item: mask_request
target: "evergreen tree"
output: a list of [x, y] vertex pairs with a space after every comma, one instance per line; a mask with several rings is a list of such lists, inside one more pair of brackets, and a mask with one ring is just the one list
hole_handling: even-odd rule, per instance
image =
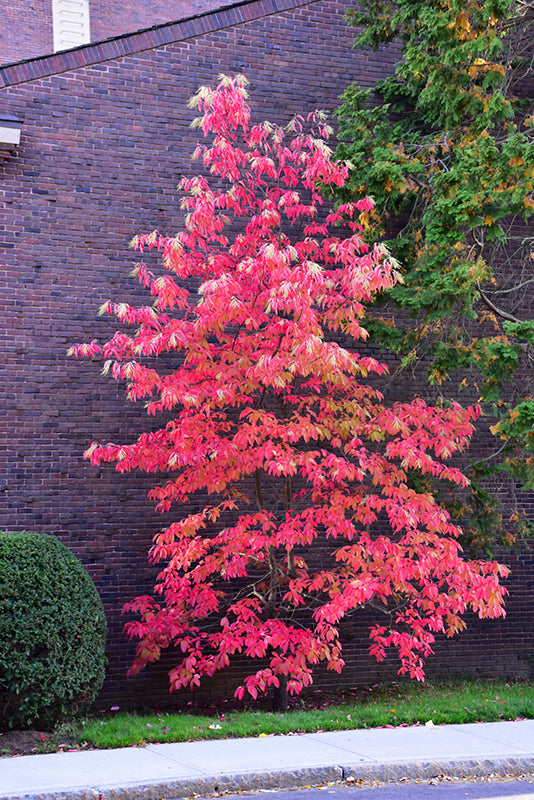
[[[405, 279], [377, 299], [364, 323], [385, 348], [399, 353], [399, 369], [392, 379], [412, 372], [420, 382], [426, 372], [428, 396], [433, 400], [466, 397], [480, 401], [484, 413], [477, 427], [487, 435], [479, 457], [466, 468], [472, 483], [467, 496], [448, 498], [475, 546], [488, 548], [497, 540], [510, 543], [529, 532], [529, 523], [516, 491], [517, 486], [534, 489], [534, 379], [533, 370], [534, 322], [532, 310], [534, 239], [528, 225], [534, 206], [534, 112], [532, 94], [534, 3], [522, 0], [363, 0], [358, 11], [349, 11], [349, 24], [361, 27], [355, 45], [376, 50], [386, 44], [400, 49], [395, 75], [364, 91], [354, 85], [346, 90], [339, 113], [341, 140], [337, 155], [353, 162], [352, 175], [340, 194], [344, 199], [370, 193], [376, 204], [367, 221], [369, 239], [385, 237], [391, 252], [401, 263]], [[506, 516], [498, 498], [506, 496]]]

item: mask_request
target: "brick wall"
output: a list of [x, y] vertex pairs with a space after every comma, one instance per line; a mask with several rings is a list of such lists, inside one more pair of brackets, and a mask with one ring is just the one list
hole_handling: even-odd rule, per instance
[[192, 16], [230, 4], [228, 0], [181, 0], [129, 0], [129, 2], [117, 3], [113, 0], [90, 0], [91, 30], [91, 40], [96, 41], [156, 25]]
[[5, 64], [22, 59], [53, 52], [52, 0], [8, 0], [1, 7], [0, 44], [0, 64]]
[[[196, 15], [230, 4], [224, 0], [130, 0], [126, 2], [118, 3], [113, 0], [89, 0], [90, 41], [95, 42]], [[6, 64], [17, 61], [46, 55], [54, 52], [52, 0], [13, 0], [9, 1], [5, 0], [1, 4], [2, 24], [0, 28], [0, 64]]]
[[[258, 0], [188, 22], [0, 70], [2, 107], [24, 119], [21, 146], [0, 167], [0, 329], [5, 376], [0, 387], [2, 456], [0, 464], [0, 523], [3, 528], [37, 530], [59, 536], [86, 564], [104, 600], [110, 628], [108, 676], [101, 701], [140, 704], [165, 700], [165, 668], [172, 664], [167, 660], [127, 682], [123, 677], [134, 650], [122, 635], [122, 603], [151, 589], [153, 574], [145, 560], [152, 533], [166, 523], [145, 498], [152, 481], [144, 475], [117, 476], [107, 468], [91, 469], [80, 455], [92, 440], [128, 441], [151, 424], [137, 407], [125, 404], [121, 388], [99, 374], [101, 363], [69, 361], [64, 354], [71, 343], [109, 336], [114, 327], [95, 313], [105, 299], [135, 300], [140, 295], [129, 275], [134, 260], [127, 244], [135, 233], [154, 229], [173, 235], [180, 226], [176, 185], [181, 175], [191, 170], [190, 154], [199, 135], [188, 127], [192, 116], [185, 103], [200, 83], [213, 82], [220, 71], [247, 73], [255, 116], [286, 122], [294, 112], [336, 108], [341, 90], [354, 79], [367, 86], [389, 71], [395, 52], [364, 54], [351, 51], [353, 33], [342, 21], [343, 3], [339, 0], [318, 0], [303, 6], [296, 0]], [[532, 558], [528, 554], [516, 561], [507, 623], [476, 624], [456, 642], [441, 644], [429, 671], [528, 675], [533, 648], [528, 604], [532, 587]], [[347, 631], [349, 662], [344, 678], [349, 684], [395, 677], [396, 664], [377, 665], [366, 656], [368, 619], [364, 615]], [[205, 690], [206, 696], [226, 691], [238, 673], [218, 676]]]

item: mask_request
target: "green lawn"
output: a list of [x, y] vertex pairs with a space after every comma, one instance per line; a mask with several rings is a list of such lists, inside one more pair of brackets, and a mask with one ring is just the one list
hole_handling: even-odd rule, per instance
[[396, 684], [392, 686], [363, 688], [354, 696], [346, 696], [343, 701], [330, 704], [328, 700], [321, 701], [321, 692], [316, 693], [318, 708], [296, 708], [284, 714], [276, 714], [258, 710], [230, 711], [209, 716], [184, 713], [128, 713], [117, 711], [78, 722], [69, 732], [78, 739], [79, 744], [102, 748], [110, 748], [155, 743], [282, 734], [432, 723], [435, 724], [506, 720], [520, 718], [534, 718], [534, 685], [527, 683], [506, 683], [494, 681], [464, 682], [460, 683], [422, 684]]

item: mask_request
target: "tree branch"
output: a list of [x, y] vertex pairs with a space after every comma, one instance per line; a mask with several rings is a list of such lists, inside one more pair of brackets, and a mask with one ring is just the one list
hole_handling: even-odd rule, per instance
[[530, 284], [534, 283], [534, 278], [523, 281], [523, 282], [518, 285], [512, 287], [507, 289], [503, 289], [492, 291], [492, 294], [498, 295], [506, 294], [517, 291]]
[[498, 316], [508, 321], [517, 323], [521, 323], [524, 321], [500, 308], [493, 303], [487, 296], [477, 283], [477, 286], [480, 297], [486, 306], [491, 310]]

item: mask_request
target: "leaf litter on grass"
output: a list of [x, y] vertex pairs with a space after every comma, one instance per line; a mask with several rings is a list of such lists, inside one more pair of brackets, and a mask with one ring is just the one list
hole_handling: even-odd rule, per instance
[[323, 731], [433, 724], [456, 724], [534, 717], [534, 686], [528, 683], [507, 684], [481, 681], [419, 685], [398, 683], [382, 687], [357, 687], [337, 693], [314, 691], [303, 698], [294, 700], [292, 709], [285, 714], [278, 714], [256, 708], [248, 709], [232, 708], [228, 702], [223, 710], [218, 704], [204, 709], [208, 714], [177, 713], [139, 714], [104, 715], [100, 720], [88, 720], [83, 727], [83, 737], [98, 747], [117, 747], [158, 741], [164, 742], [219, 738], [237, 738], [276, 734], [283, 735]]
[[456, 682], [416, 685], [406, 682], [380, 686], [353, 687], [336, 693], [316, 689], [301, 698], [293, 698], [291, 710], [285, 714], [276, 714], [265, 710], [260, 704], [248, 709], [228, 701], [197, 708], [192, 705], [178, 712], [157, 710], [129, 713], [115, 706], [97, 716], [60, 726], [43, 741], [38, 732], [28, 745], [13, 745], [24, 731], [6, 731], [0, 737], [0, 756], [21, 753], [51, 752], [68, 749], [111, 748], [207, 739], [234, 738], [297, 734], [363, 728], [450, 724], [509, 719], [534, 718], [534, 685], [526, 682], [509, 684], [492, 681], [464, 681]]

